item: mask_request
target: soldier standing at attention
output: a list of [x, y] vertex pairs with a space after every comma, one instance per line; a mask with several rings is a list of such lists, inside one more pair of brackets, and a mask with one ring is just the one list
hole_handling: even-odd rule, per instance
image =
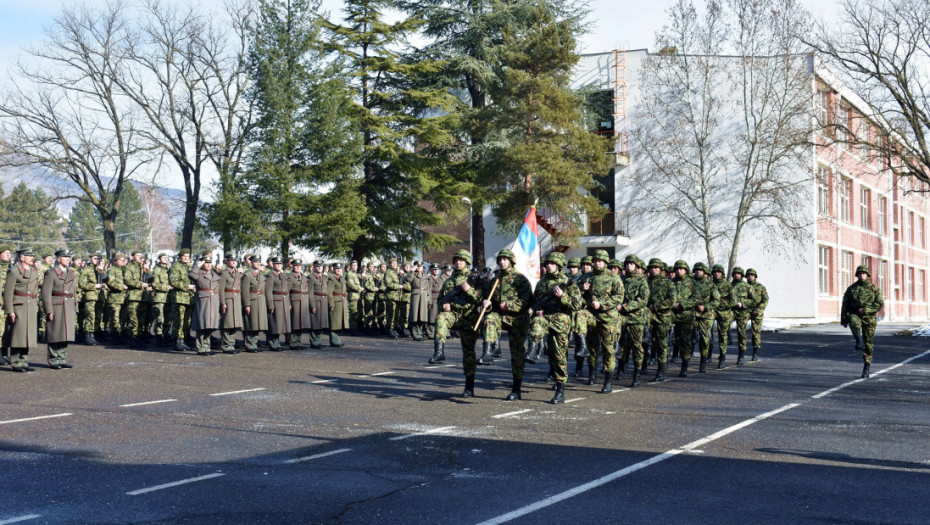
[[[324, 330], [330, 329], [329, 316], [328, 285], [327, 279], [323, 272], [323, 263], [320, 259], [313, 263], [313, 272], [308, 279], [309, 287], [309, 323], [311, 348], [320, 349], [322, 346], [321, 338]], [[332, 336], [330, 342], [333, 343]]]
[[528, 313], [533, 292], [532, 286], [528, 279], [515, 269], [515, 255], [510, 249], [503, 249], [497, 255], [497, 263], [500, 268], [497, 279], [497, 286], [492, 294], [483, 301], [483, 306], [487, 308], [484, 327], [484, 343], [483, 354], [478, 361], [479, 364], [493, 364], [493, 351], [488, 341], [499, 341], [502, 330], [507, 329], [511, 358], [511, 365], [513, 381], [511, 393], [506, 396], [505, 401], [520, 400], [524, 366], [525, 341], [529, 330], [529, 320]]
[[618, 368], [620, 376], [622, 379], [623, 367], [632, 353], [634, 367], [631, 387], [636, 387], [640, 385], [640, 376], [643, 371], [643, 366], [646, 362], [642, 343], [645, 328], [649, 320], [649, 310], [647, 306], [649, 301], [650, 291], [648, 282], [637, 270], [643, 263], [633, 254], [626, 256], [624, 263], [627, 271], [628, 277], [624, 285], [624, 298], [618, 309], [623, 318], [622, 326], [626, 336], [622, 354]]
[[158, 347], [170, 347], [170, 340], [165, 329], [165, 307], [170, 289], [168, 255], [160, 252], [157, 257], [155, 266], [152, 271], [152, 275], [150, 283], [151, 299], [148, 324], [151, 328], [151, 332], [154, 336]]
[[70, 268], [75, 276], [75, 290], [74, 294], [76, 317], [74, 328], [75, 328], [75, 337], [74, 342], [84, 342], [86, 335], [83, 330], [83, 309], [80, 307], [83, 300], [83, 291], [78, 287], [79, 276], [85, 265], [85, 261], [82, 255], [78, 254], [72, 254], [71, 264]]
[[363, 289], [361, 280], [358, 273], [358, 262], [353, 260], [346, 271], [345, 275], [349, 321], [348, 327], [350, 335], [357, 335], [360, 331], [359, 317], [360, 309], [360, 300], [362, 296]]
[[674, 283], [665, 275], [666, 265], [660, 259], [654, 258], [649, 261], [648, 267], [649, 273], [648, 281], [650, 289], [649, 308], [652, 315], [650, 323], [651, 349], [656, 356], [658, 363], [657, 375], [651, 381], [660, 382], [665, 380], [669, 352], [668, 337], [673, 325], [673, 317], [672, 308], [676, 304]]
[[290, 284], [287, 280], [287, 276], [283, 272], [283, 260], [279, 257], [272, 257], [271, 262], [271, 271], [266, 275], [265, 290], [266, 307], [268, 314], [268, 331], [267, 336], [269, 347], [272, 351], [281, 351], [282, 337], [291, 333], [291, 315], [290, 311], [291, 303], [289, 297]]
[[109, 329], [111, 343], [125, 343], [123, 322], [125, 318], [123, 314], [123, 310], [128, 287], [124, 282], [124, 270], [127, 264], [125, 255], [121, 253], [117, 253], [114, 258], [113, 265], [107, 273], [106, 282], [109, 292], [107, 298]]
[[138, 348], [146, 313], [141, 310], [143, 292], [148, 286], [144, 280], [143, 268], [142, 264], [144, 257], [141, 251], [136, 250], [131, 253], [130, 260], [123, 270], [123, 281], [127, 288], [126, 299], [124, 306], [126, 322], [126, 326], [123, 327], [132, 348]]
[[620, 278], [607, 270], [607, 265], [611, 260], [606, 250], [599, 249], [594, 252], [592, 257], [594, 265], [593, 275], [587, 283], [587, 287], [583, 292], [587, 301], [587, 307], [595, 317], [596, 323], [593, 334], [592, 341], [597, 343], [599, 348], [604, 354], [603, 358], [605, 378], [601, 393], [608, 394], [612, 392], [612, 377], [616, 363], [614, 351], [614, 341], [617, 337], [616, 329], [618, 314], [616, 307], [623, 302], [624, 294], [624, 288]]
[[367, 266], [367, 271], [362, 282], [363, 286], [363, 306], [361, 320], [365, 332], [370, 335], [375, 334], [377, 330], [376, 321], [376, 302], [378, 290], [378, 284], [376, 278], [376, 266], [374, 262], [370, 262]]
[[349, 325], [349, 314], [347, 300], [348, 295], [344, 273], [343, 263], [337, 262], [332, 265], [332, 270], [327, 278], [328, 308], [330, 336], [330, 345], [337, 348], [346, 346], [339, 337], [338, 332], [346, 329]]
[[434, 340], [434, 355], [429, 362], [440, 362], [443, 358], [445, 341], [451, 329], [459, 330], [463, 353], [463, 369], [465, 377], [465, 386], [462, 397], [474, 397], [474, 390], [476, 367], [475, 345], [477, 340], [477, 333], [474, 328], [479, 313], [478, 306], [482, 299], [480, 283], [472, 277], [468, 267], [472, 263], [471, 254], [466, 250], [457, 250], [453, 256], [454, 274], [444, 282], [441, 290], [439, 302], [441, 310], [437, 319], [436, 334]]
[[698, 342], [700, 357], [699, 373], [706, 373], [706, 366], [712, 346], [711, 333], [716, 315], [714, 311], [719, 300], [719, 293], [709, 275], [707, 266], [702, 261], [694, 264], [693, 273], [693, 293], [695, 322], [699, 338]]
[[[0, 291], [3, 290], [9, 270], [11, 266], [12, 251], [13, 247], [8, 244], [0, 245]], [[0, 365], [10, 365], [10, 351], [8, 346], [4, 342], [0, 344]], [[5, 322], [0, 322], [0, 341], [5, 341], [3, 335], [5, 332]], [[0, 308], [3, 308], [2, 295], [0, 292]]]
[[883, 307], [884, 303], [881, 291], [875, 284], [870, 281], [870, 271], [868, 266], [860, 265], [856, 270], [857, 281], [850, 285], [844, 293], [841, 312], [841, 326], [849, 327], [856, 343], [855, 350], [861, 350], [864, 361], [861, 378], [870, 378], [870, 366], [872, 361], [874, 349], [873, 340], [877, 322], [877, 314]]
[[75, 328], [77, 309], [75, 294], [77, 286], [77, 278], [75, 274], [69, 267], [73, 255], [65, 250], [59, 250], [55, 253], [57, 264], [45, 272], [43, 281], [42, 294], [42, 300], [46, 306], [48, 358], [48, 364], [51, 369], [73, 368], [67, 361], [67, 345], [75, 340]]
[[732, 285], [727, 281], [724, 268], [720, 265], [713, 265], [712, 270], [713, 282], [720, 297], [715, 310], [715, 320], [717, 327], [719, 356], [718, 357], [718, 369], [726, 368], [726, 353], [729, 340], [729, 331], [733, 316], [732, 310], [734, 305], [732, 293]]
[[39, 276], [39, 285], [37, 293], [39, 296], [38, 309], [38, 342], [47, 342], [46, 335], [46, 323], [45, 306], [41, 300], [42, 294], [42, 289], [43, 277], [46, 271], [52, 267], [54, 263], [54, 258], [53, 253], [49, 252], [42, 255], [41, 259], [36, 266]]
[[736, 365], [742, 365], [744, 362], [744, 356], [746, 349], [746, 335], [747, 325], [750, 314], [750, 309], [754, 301], [753, 291], [751, 286], [743, 278], [744, 273], [742, 268], [737, 266], [732, 269], [731, 293], [733, 298], [733, 315], [736, 325], [737, 344], [738, 350], [737, 361]]
[[412, 288], [410, 278], [412, 275], [411, 263], [405, 262], [399, 272], [401, 287], [400, 294], [401, 298], [398, 304], [397, 314], [397, 331], [400, 337], [410, 337], [409, 324], [409, 316]]
[[303, 270], [302, 262], [298, 259], [291, 259], [290, 264], [292, 271], [287, 276], [290, 288], [291, 314], [291, 331], [286, 338], [288, 348], [295, 350], [299, 349], [301, 345], [301, 337], [304, 332], [310, 332], [310, 342], [312, 347], [319, 348], [319, 336], [315, 337], [312, 331], [312, 313], [313, 301], [310, 295], [311, 289], [311, 284]]
[[686, 261], [678, 260], [674, 265], [675, 277], [673, 281], [675, 292], [676, 303], [673, 308], [674, 320], [675, 353], [681, 360], [681, 369], [679, 377], [688, 377], [688, 367], [693, 347], [694, 308], [696, 304], [693, 297], [694, 293], [694, 281], [689, 275], [689, 268]]
[[250, 268], [243, 273], [242, 288], [242, 297], [244, 314], [243, 318], [244, 344], [246, 352], [255, 353], [263, 351], [258, 347], [259, 334], [268, 330], [268, 315], [265, 294], [266, 278], [262, 268], [261, 258], [255, 254], [248, 258]]
[[758, 353], [761, 348], [761, 337], [764, 314], [764, 310], [767, 306], [768, 302], [768, 296], [766, 287], [757, 281], [757, 271], [750, 267], [746, 272], [746, 278], [752, 290], [754, 302], [749, 310], [749, 317], [752, 327], [752, 341], [753, 351], [751, 361], [759, 361]]
[[38, 345], [37, 329], [39, 273], [34, 267], [34, 254], [32, 248], [23, 248], [18, 252], [19, 262], [10, 268], [4, 286], [3, 301], [6, 318], [6, 326], [4, 334], [4, 346], [10, 348], [10, 357], [12, 369], [17, 372], [32, 372], [36, 370], [27, 363], [28, 351]]
[[224, 354], [236, 354], [240, 352], [235, 347], [235, 336], [243, 328], [242, 305], [242, 285], [243, 275], [237, 268], [238, 263], [234, 253], [226, 253], [224, 258], [226, 266], [221, 273], [221, 277], [219, 285], [219, 295], [220, 313], [222, 317], [221, 328], [222, 350]]
[[419, 261], [415, 261], [412, 273], [408, 277], [408, 282], [410, 286], [409, 314], [407, 319], [414, 341], [421, 341], [425, 340], [425, 335], [426, 327], [430, 321], [430, 301], [431, 297], [430, 278]]
[[429, 313], [427, 323], [425, 329], [425, 337], [429, 340], [433, 340], [435, 335], [435, 325], [439, 312], [439, 307], [438, 302], [440, 290], [445, 279], [441, 274], [441, 269], [438, 263], [430, 263], [429, 267], [428, 282], [429, 291], [428, 308]]
[[190, 250], [185, 248], [180, 251], [178, 260], [169, 268], [169, 283], [171, 287], [168, 298], [171, 306], [171, 336], [176, 341], [175, 349], [179, 351], [190, 351], [191, 349], [185, 341], [189, 334], [191, 326], [191, 301], [196, 287], [190, 282], [191, 262]]
[[402, 285], [398, 271], [398, 263], [396, 258], [391, 258], [389, 262], [389, 266], [385, 272], [382, 281], [382, 288], [385, 293], [385, 325], [388, 331], [388, 335], [393, 338], [397, 338], [401, 335], [398, 332], [401, 324], [400, 319], [401, 314], [400, 312], [402, 297]]
[[213, 332], [219, 328], [219, 315], [220, 309], [219, 296], [220, 276], [213, 271], [213, 265], [210, 253], [204, 253], [200, 259], [200, 267], [189, 272], [188, 276], [196, 292], [191, 324], [191, 329], [196, 333], [196, 350], [198, 355], [214, 355], [210, 347], [210, 338]]

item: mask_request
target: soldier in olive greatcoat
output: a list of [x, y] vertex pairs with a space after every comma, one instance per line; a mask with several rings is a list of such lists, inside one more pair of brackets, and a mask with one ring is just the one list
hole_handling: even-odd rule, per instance
[[313, 272], [309, 278], [309, 286], [311, 304], [310, 329], [310, 336], [311, 348], [321, 348], [321, 337], [323, 330], [330, 329], [329, 320], [329, 306], [327, 286], [327, 278], [322, 274], [323, 266], [323, 262], [318, 260], [313, 263]]
[[[302, 262], [298, 259], [291, 259], [292, 272], [287, 275], [290, 288], [291, 314], [291, 331], [287, 339], [289, 348], [298, 350], [301, 345], [301, 337], [303, 333], [308, 332], [311, 328], [311, 310], [310, 287], [308, 276], [304, 273]], [[312, 335], [310, 343], [314, 343]]]
[[77, 277], [73, 270], [68, 268], [73, 254], [65, 250], [58, 250], [55, 254], [57, 263], [45, 273], [42, 287], [42, 300], [45, 305], [46, 325], [46, 333], [48, 349], [48, 366], [53, 369], [73, 368], [67, 361], [67, 352], [68, 344], [75, 340], [75, 325], [77, 321], [77, 305], [75, 295], [77, 287]]
[[37, 347], [38, 341], [38, 291], [40, 275], [34, 267], [35, 256], [31, 248], [23, 248], [18, 252], [19, 261], [9, 269], [4, 287], [3, 300], [6, 321], [4, 336], [4, 346], [10, 348], [10, 359], [13, 370], [19, 372], [31, 372], [35, 369], [28, 364], [27, 357], [30, 349]]
[[332, 270], [327, 279], [327, 300], [329, 304], [329, 309], [330, 345], [333, 347], [341, 347], [345, 346], [339, 337], [338, 332], [347, 329], [350, 325], [347, 280], [343, 273], [344, 269], [342, 263], [336, 263], [332, 264]]
[[407, 278], [411, 288], [409, 303], [408, 322], [409, 327], [415, 341], [421, 341], [425, 340], [424, 334], [426, 327], [430, 320], [431, 281], [427, 273], [420, 262], [415, 260], [412, 273]]
[[262, 270], [261, 257], [254, 255], [248, 259], [250, 268], [244, 272], [242, 282], [243, 322], [244, 340], [246, 352], [254, 353], [262, 351], [258, 345], [259, 333], [268, 331], [268, 314], [265, 296], [266, 277]]
[[198, 355], [213, 355], [210, 346], [210, 335], [219, 328], [220, 303], [219, 298], [220, 276], [214, 271], [211, 257], [209, 253], [205, 253], [200, 259], [201, 263], [200, 267], [190, 271], [188, 276], [195, 289], [195, 301], [191, 321], [191, 328], [196, 334], [196, 350]]
[[235, 341], [236, 333], [243, 328], [242, 293], [242, 285], [243, 275], [237, 267], [238, 263], [233, 253], [225, 253], [225, 260], [226, 266], [220, 273], [219, 297], [220, 311], [222, 318], [221, 328], [222, 352], [229, 354], [235, 354], [240, 352], [235, 348]]
[[269, 347], [272, 351], [281, 351], [282, 337], [291, 333], [291, 303], [289, 297], [290, 284], [287, 280], [287, 276], [283, 272], [283, 260], [279, 257], [270, 258], [271, 270], [266, 274], [265, 289], [265, 296], [268, 315], [268, 329], [267, 336]]

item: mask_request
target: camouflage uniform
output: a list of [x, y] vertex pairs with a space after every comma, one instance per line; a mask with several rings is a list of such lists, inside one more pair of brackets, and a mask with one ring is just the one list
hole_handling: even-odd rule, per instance
[[[686, 377], [688, 364], [693, 348], [694, 307], [696, 304], [693, 299], [694, 289], [694, 280], [686, 273], [682, 276], [676, 276], [673, 282], [675, 290], [676, 306], [673, 310], [674, 314], [675, 355], [682, 360], [682, 368], [680, 376]], [[686, 261], [680, 260], [675, 263], [675, 270], [681, 269], [688, 270]]]
[[[479, 312], [478, 306], [482, 299], [480, 282], [472, 277], [467, 267], [456, 269], [452, 276], [442, 284], [439, 301], [440, 307], [447, 304], [451, 307], [449, 311], [441, 310], [437, 319], [434, 343], [434, 355], [430, 362], [441, 362], [444, 358], [444, 345], [451, 329], [458, 329], [463, 351], [463, 369], [466, 380], [466, 386], [462, 396], [469, 397], [474, 396], [474, 379], [476, 371], [476, 361], [475, 346], [477, 339], [477, 333], [474, 328]], [[471, 264], [471, 254], [465, 250], [457, 250], [452, 260], [462, 260], [467, 264]], [[461, 287], [467, 283], [469, 287], [467, 291]]]
[[[754, 302], [753, 302], [749, 312], [749, 320], [752, 326], [752, 339], [753, 353], [751, 361], [758, 361], [758, 353], [761, 348], [761, 337], [764, 314], [764, 310], [767, 306], [768, 302], [768, 296], [766, 287], [757, 281], [753, 281], [748, 283], [752, 289]], [[754, 269], [748, 268], [746, 274], [747, 278], [751, 275], [757, 278], [757, 274]]]
[[[841, 323], [844, 327], [848, 326], [856, 341], [856, 350], [862, 350], [864, 365], [862, 375], [863, 379], [869, 377], [874, 348], [873, 341], [877, 320], [876, 314], [883, 308], [884, 303], [881, 291], [871, 280], [866, 279], [857, 281], [847, 288], [844, 294], [841, 312]], [[857, 280], [862, 272], [870, 277], [870, 271], [868, 267], [863, 265], [856, 269]]]
[[[699, 372], [706, 373], [706, 364], [712, 348], [711, 333], [716, 316], [715, 309], [720, 298], [719, 293], [710, 275], [706, 264], [699, 262], [694, 265], [692, 278], [694, 282], [693, 289], [693, 295], [695, 323], [698, 333], [698, 344], [700, 355], [700, 365]], [[703, 272], [698, 276], [697, 270]], [[703, 307], [703, 312], [698, 308]]]
[[533, 291], [532, 286], [528, 279], [514, 268], [517, 260], [511, 250], [500, 250], [497, 260], [509, 259], [511, 264], [507, 269], [501, 269], [497, 278], [498, 284], [493, 293], [487, 299], [490, 303], [486, 315], [484, 329], [484, 352], [479, 363], [489, 365], [493, 363], [493, 351], [490, 347], [491, 341], [499, 341], [502, 329], [507, 329], [508, 333], [513, 381], [512, 391], [507, 400], [521, 400], [520, 391], [524, 370], [525, 339], [529, 330], [528, 312]]
[[[391, 337], [399, 337], [397, 331], [401, 329], [400, 314], [402, 294], [402, 286], [399, 274], [395, 268], [389, 267], [382, 278], [381, 287], [384, 292], [384, 326]], [[397, 261], [392, 259], [392, 263]]]
[[720, 265], [715, 265], [712, 269], [712, 273], [720, 273], [720, 278], [714, 276], [713, 282], [720, 297], [715, 310], [715, 320], [717, 328], [719, 357], [718, 358], [718, 368], [726, 368], [725, 360], [729, 336], [729, 331], [733, 318], [733, 308], [735, 304], [732, 293], [732, 286], [726, 278], [724, 268]]
[[[587, 284], [587, 289], [582, 291], [588, 309], [594, 316], [597, 322], [591, 342], [595, 343], [590, 348], [589, 365], [593, 368], [589, 373], [589, 384], [595, 378], [597, 357], [595, 350], [603, 352], [603, 363], [605, 374], [605, 380], [602, 393], [612, 393], [612, 373], [616, 367], [614, 344], [617, 337], [618, 322], [619, 314], [616, 307], [623, 302], [624, 294], [624, 288], [621, 279], [606, 269], [606, 264], [610, 262], [609, 256], [606, 250], [596, 250], [592, 257], [595, 263], [593, 274]], [[605, 262], [605, 268], [597, 268], [596, 263], [599, 259]], [[598, 303], [599, 308], [595, 308], [594, 302]]]
[[126, 323], [125, 329], [125, 333], [132, 338], [132, 343], [136, 344], [136, 340], [142, 333], [142, 328], [145, 318], [145, 313], [142, 309], [143, 289], [144, 280], [142, 264], [132, 259], [123, 270], [123, 276], [124, 284], [128, 287], [124, 307]]
[[366, 273], [365, 278], [362, 284], [363, 288], [363, 292], [362, 296], [363, 300], [363, 307], [361, 319], [363, 326], [367, 329], [372, 329], [376, 327], [376, 297], [378, 290], [378, 284], [376, 279], [376, 275], [374, 271], [370, 271]]
[[151, 296], [151, 306], [149, 310], [149, 317], [148, 324], [151, 328], [153, 335], [159, 340], [159, 344], [163, 345], [167, 345], [167, 339], [164, 328], [165, 324], [165, 307], [170, 289], [169, 276], [169, 268], [167, 264], [159, 262], [153, 270], [150, 285], [152, 289]]
[[[650, 295], [650, 290], [648, 281], [634, 269], [634, 270], [624, 283], [624, 297], [620, 312], [623, 318], [622, 325], [626, 336], [620, 361], [621, 364], [618, 371], [622, 374], [623, 367], [632, 352], [634, 368], [632, 386], [638, 386], [640, 374], [643, 368], [644, 361], [643, 340], [644, 330], [649, 321], [649, 311], [647, 307]], [[638, 267], [642, 267], [642, 262], [634, 255], [627, 255], [624, 264], [632, 264]]]
[[361, 309], [363, 311], [361, 303], [362, 295], [364, 290], [358, 273], [350, 268], [345, 272], [345, 278], [347, 293], [347, 301], [349, 320], [349, 329], [352, 334], [356, 332], [360, 329], [359, 314]]
[[[731, 293], [733, 300], [733, 316], [736, 324], [737, 346], [738, 351], [737, 360], [737, 364], [743, 364], [743, 359], [746, 349], [746, 331], [750, 313], [750, 309], [755, 300], [753, 289], [743, 278], [744, 273], [742, 267], [734, 267], [731, 273], [733, 277], [731, 284]], [[735, 277], [738, 273], [739, 277]]]
[[403, 272], [399, 274], [401, 286], [400, 300], [397, 304], [397, 318], [395, 322], [401, 337], [409, 337], [409, 315], [412, 290], [412, 284], [410, 278], [411, 272], [407, 270], [410, 266], [405, 263]]
[[[126, 296], [125, 290], [126, 286], [123, 279], [124, 271], [124, 267], [120, 267], [114, 264], [109, 270], [105, 279], [109, 292], [107, 297], [108, 319], [108, 331], [111, 337], [120, 338], [123, 334], [123, 309]], [[121, 254], [117, 254], [116, 259], [123, 257]]]
[[[191, 321], [191, 301], [194, 293], [189, 289], [191, 282], [189, 276], [192, 266], [179, 260], [169, 268], [169, 283], [172, 288], [169, 293], [168, 299], [171, 306], [171, 336], [176, 342], [176, 350], [190, 350], [184, 341], [190, 333]], [[186, 250], [182, 250], [181, 254], [190, 253]]]
[[673, 315], [672, 308], [677, 304], [675, 283], [665, 275], [666, 266], [660, 259], [650, 259], [649, 268], [657, 268], [661, 270], [655, 275], [650, 275], [648, 280], [650, 288], [649, 308], [652, 313], [650, 326], [651, 344], [659, 365], [657, 373], [653, 381], [664, 381], [669, 352], [668, 343], [668, 336], [673, 325]]

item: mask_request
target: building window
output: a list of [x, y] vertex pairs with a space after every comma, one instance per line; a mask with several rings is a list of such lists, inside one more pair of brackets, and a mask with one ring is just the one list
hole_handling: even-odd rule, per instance
[[858, 120], [858, 136], [860, 157], [863, 162], [868, 162], [869, 158], [869, 139], [870, 141], [869, 125], [868, 121], [860, 117]]
[[840, 215], [840, 219], [846, 222], [851, 222], [851, 208], [850, 210], [852, 187], [852, 180], [843, 176], [840, 185], [840, 195], [839, 199]]
[[888, 289], [888, 282], [887, 278], [888, 270], [888, 262], [880, 259], [878, 270], [878, 286], [881, 291], [882, 295], [885, 299], [889, 298]]
[[906, 272], [905, 283], [905, 301], [912, 301], [914, 296], [913, 292], [914, 274], [914, 267], [908, 267]]
[[840, 140], [848, 141], [852, 138], [849, 133], [850, 132], [849, 123], [849, 109], [839, 101], [839, 96], [838, 99], [836, 121], [837, 132], [836, 137]]
[[874, 274], [874, 269], [872, 263], [872, 258], [869, 256], [864, 254], [861, 256], [861, 260], [860, 264], [869, 268], [870, 272]]
[[917, 290], [918, 298], [920, 302], [926, 302], [926, 277], [925, 270], [922, 269], [918, 271], [917, 278]]
[[819, 214], [826, 216], [831, 216], [830, 188], [830, 171], [827, 167], [820, 166], [818, 169], [818, 198]]
[[878, 233], [884, 235], [886, 234], [886, 223], [885, 225], [886, 218], [887, 198], [879, 196], [878, 199], [878, 212], [877, 210], [878, 218]]
[[860, 224], [863, 229], [871, 230], [871, 191], [864, 187], [860, 187]]
[[905, 239], [908, 244], [914, 245], [914, 216], [913, 212], [908, 212], [908, 216], [905, 225]]
[[829, 116], [828, 112], [829, 106], [829, 92], [825, 90], [817, 90], [817, 112], [818, 124], [823, 127], [827, 126], [829, 123]]
[[819, 246], [818, 278], [819, 292], [822, 295], [830, 295], [830, 279], [831, 273], [830, 269], [831, 255], [831, 248], [824, 246]]
[[852, 283], [853, 259], [853, 252], [843, 251], [841, 252], [840, 271], [840, 290], [845, 291]]
[[917, 226], [918, 246], [922, 249], [926, 249], [925, 226], [925, 219], [922, 217], [918, 218]]

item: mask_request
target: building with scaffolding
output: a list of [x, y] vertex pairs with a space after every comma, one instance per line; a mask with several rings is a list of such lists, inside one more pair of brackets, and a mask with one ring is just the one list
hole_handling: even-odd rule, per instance
[[[885, 320], [924, 320], [928, 318], [928, 277], [927, 218], [930, 212], [926, 186], [895, 176], [871, 153], [817, 139], [816, 133], [809, 154], [809, 172], [796, 174], [806, 187], [797, 193], [798, 203], [809, 216], [805, 246], [785, 253], [773, 253], [764, 242], [765, 229], [747, 232], [737, 258], [739, 266], [756, 268], [771, 297], [766, 316], [817, 322], [838, 321], [843, 292], [855, 279], [855, 267], [863, 263], [871, 269], [872, 279], [885, 295], [885, 309], [878, 315]], [[630, 130], [635, 126], [642, 92], [641, 75], [644, 60], [651, 56], [646, 49], [638, 49], [583, 55], [572, 86], [602, 97], [608, 110], [598, 122], [596, 132], [613, 135], [616, 140], [609, 172], [599, 180], [601, 186], [596, 195], [607, 211], [602, 219], [586, 221], [586, 229], [573, 247], [556, 246], [552, 236], [564, 226], [546, 210], [538, 210], [538, 220], [549, 235], [541, 235], [542, 254], [558, 248], [569, 256], [581, 256], [603, 248], [619, 259], [632, 252], [644, 259], [658, 257], [669, 263], [685, 257], [691, 264], [704, 258], [701, 247], [683, 246], [672, 239], [657, 239], [655, 229], [631, 213], [631, 181], [642, 153], [631, 149]], [[866, 102], [809, 56], [810, 115], [838, 119], [863, 134], [876, 133], [867, 116], [873, 113]], [[495, 253], [513, 240], [492, 234], [497, 229], [492, 214], [485, 212], [486, 250], [490, 267]]]

